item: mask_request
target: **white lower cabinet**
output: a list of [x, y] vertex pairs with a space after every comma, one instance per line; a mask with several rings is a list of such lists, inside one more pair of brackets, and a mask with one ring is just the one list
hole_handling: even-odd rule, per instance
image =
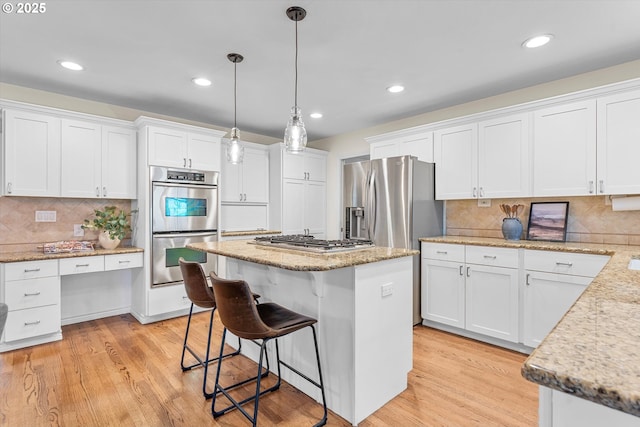
[[422, 258], [422, 280], [421, 313], [427, 324], [444, 325], [473, 333], [475, 338], [491, 337], [501, 340], [493, 343], [521, 343], [528, 347], [536, 347], [555, 326], [609, 260], [610, 256], [551, 251], [423, 242], [421, 246]]
[[187, 296], [185, 288], [183, 284], [176, 285], [157, 287], [150, 290], [149, 295], [149, 302], [148, 315], [153, 316], [160, 315], [191, 307], [191, 301]]
[[533, 250], [524, 250], [524, 268], [525, 278], [523, 302], [523, 344], [532, 347], [536, 347], [556, 325], [608, 261], [608, 256], [598, 255], [552, 252]]
[[518, 250], [501, 248], [473, 246], [422, 243], [422, 318], [511, 342], [519, 342], [519, 328], [518, 305], [519, 297], [518, 274]]

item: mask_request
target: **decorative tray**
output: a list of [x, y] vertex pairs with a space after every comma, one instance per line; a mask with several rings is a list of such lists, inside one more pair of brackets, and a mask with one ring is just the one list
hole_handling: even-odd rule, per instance
[[79, 252], [94, 251], [93, 242], [87, 241], [58, 241], [60, 242], [47, 243], [42, 246], [37, 247], [42, 249], [45, 254], [63, 253], [74, 252]]

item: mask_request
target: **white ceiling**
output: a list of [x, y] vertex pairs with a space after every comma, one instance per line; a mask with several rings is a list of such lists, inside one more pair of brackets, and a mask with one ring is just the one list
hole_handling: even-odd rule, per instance
[[[238, 52], [246, 57], [238, 66], [238, 128], [245, 131], [281, 138], [294, 99], [294, 24], [284, 13], [289, 6], [298, 5], [307, 9], [307, 17], [299, 23], [299, 99], [311, 141], [549, 81], [634, 60], [640, 59], [640, 0], [205, 0], [199, 1], [177, 0], [46, 0], [46, 11], [38, 15], [0, 13], [0, 81], [227, 127], [233, 125], [233, 64], [226, 59], [227, 53]], [[534, 51], [521, 48], [522, 40], [537, 33], [553, 33], [553, 43]], [[83, 72], [64, 71], [55, 61], [68, 58], [86, 66]], [[194, 76], [208, 76], [214, 85], [203, 89], [190, 83]], [[392, 95], [384, 89], [394, 83], [406, 85], [406, 92]], [[307, 117], [309, 113], [317, 110], [325, 114], [319, 121]]]

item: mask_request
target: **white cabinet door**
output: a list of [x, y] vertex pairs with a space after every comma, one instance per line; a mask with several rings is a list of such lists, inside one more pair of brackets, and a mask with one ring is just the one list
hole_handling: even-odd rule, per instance
[[242, 168], [242, 191], [245, 195], [245, 201], [256, 203], [269, 203], [269, 156], [267, 150], [257, 150], [246, 147]]
[[101, 146], [101, 126], [97, 123], [63, 119], [61, 126], [61, 196], [68, 197], [97, 198], [102, 196], [101, 181], [101, 159], [102, 155]]
[[45, 115], [9, 110], [4, 110], [4, 162], [3, 166], [4, 174], [4, 194], [22, 196], [60, 196], [60, 119]]
[[312, 181], [326, 182], [326, 171], [327, 167], [326, 162], [326, 155], [316, 153], [308, 151], [304, 153], [305, 157], [304, 166], [307, 173], [306, 179]]
[[305, 234], [305, 223], [304, 214], [306, 209], [304, 207], [306, 182], [302, 180], [290, 179], [284, 179], [282, 185], [282, 230], [283, 234]]
[[421, 314], [422, 318], [461, 328], [465, 328], [465, 288], [464, 265], [460, 262], [426, 259], [422, 259], [421, 294]]
[[370, 159], [380, 159], [390, 157], [394, 157], [398, 155], [398, 147], [396, 141], [390, 141], [371, 143], [370, 146]]
[[187, 167], [187, 161], [188, 157], [187, 150], [187, 136], [186, 132], [182, 132], [170, 129], [166, 129], [157, 127], [149, 127], [148, 134], [149, 165], [183, 168]]
[[434, 132], [434, 158], [436, 165], [436, 199], [440, 200], [453, 199], [468, 199], [477, 197], [477, 124], [468, 124]]
[[283, 147], [282, 168], [283, 168], [282, 173], [283, 178], [299, 179], [303, 180], [306, 179], [306, 173], [305, 164], [304, 153], [291, 153], [284, 150]]
[[220, 186], [221, 190], [221, 202], [243, 202], [243, 190], [242, 185], [243, 181], [242, 176], [243, 168], [243, 164], [232, 164], [225, 159], [221, 164], [222, 173], [220, 178], [222, 182]]
[[323, 235], [326, 228], [326, 183], [310, 181], [305, 184], [304, 203], [304, 228], [306, 228], [309, 234], [316, 236]]
[[597, 154], [598, 194], [640, 194], [640, 168], [637, 163], [640, 158], [640, 90], [629, 92], [597, 99]]
[[477, 194], [479, 198], [492, 198], [525, 197], [530, 196], [529, 149], [529, 114], [518, 114], [497, 119], [480, 122], [478, 126], [478, 187]]
[[595, 194], [596, 174], [596, 100], [588, 100], [539, 110], [534, 113], [533, 150], [533, 196], [566, 196]]
[[518, 281], [518, 269], [494, 267], [479, 265], [469, 265], [465, 266], [466, 284], [466, 329], [475, 332], [512, 342], [519, 342], [518, 332], [519, 328], [518, 315], [519, 292]]
[[135, 199], [137, 195], [136, 187], [137, 183], [137, 163], [136, 134], [134, 130], [127, 128], [122, 128], [114, 126], [102, 126], [102, 175], [101, 179], [102, 185], [102, 196], [106, 198], [115, 199]]
[[403, 138], [398, 142], [398, 155], [409, 155], [417, 157], [420, 161], [429, 162], [434, 162], [434, 147], [433, 132], [427, 132], [409, 137]]
[[188, 142], [187, 167], [204, 171], [220, 171], [220, 154], [221, 152], [220, 139], [214, 136], [188, 133]]
[[546, 337], [587, 287], [593, 279], [589, 277], [576, 276], [525, 270], [525, 276], [523, 318], [523, 343], [528, 346], [535, 347]]

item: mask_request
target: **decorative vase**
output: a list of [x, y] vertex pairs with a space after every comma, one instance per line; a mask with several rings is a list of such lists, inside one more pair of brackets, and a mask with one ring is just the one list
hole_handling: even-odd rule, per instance
[[519, 219], [520, 218], [503, 218], [502, 231], [503, 235], [506, 240], [520, 240], [521, 235], [523, 230], [523, 227]]
[[98, 238], [99, 242], [102, 247], [102, 248], [107, 249], [109, 250], [114, 249], [121, 243], [120, 239], [116, 238], [112, 239], [109, 234], [108, 231], [104, 231], [100, 233], [99, 232]]

